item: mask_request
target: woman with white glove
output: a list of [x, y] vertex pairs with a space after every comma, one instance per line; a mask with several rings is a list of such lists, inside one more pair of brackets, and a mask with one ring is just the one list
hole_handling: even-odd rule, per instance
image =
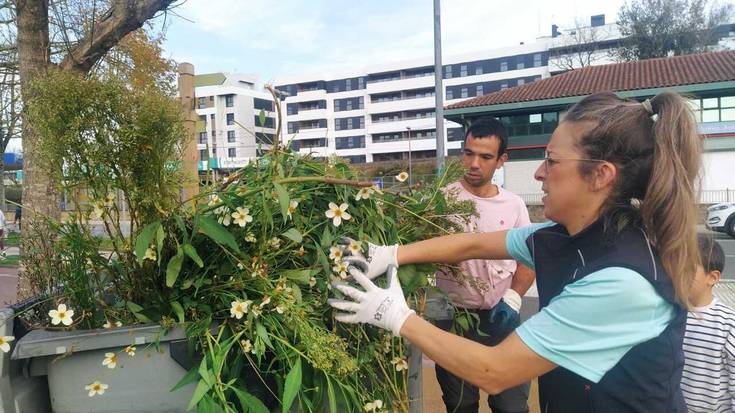
[[[547, 156], [534, 175], [542, 184], [545, 216], [553, 222], [493, 233], [457, 234], [400, 246], [370, 246], [367, 256], [346, 257], [354, 265], [350, 272], [360, 286], [335, 285], [350, 300], [330, 300], [340, 322], [369, 323], [406, 338], [445, 369], [492, 394], [538, 377], [541, 411], [547, 413], [590, 412], [686, 412], [679, 385], [683, 364], [682, 344], [690, 283], [699, 259], [696, 241], [697, 205], [696, 182], [700, 166], [701, 150], [696, 121], [685, 99], [667, 91], [641, 103], [619, 98], [611, 93], [591, 95], [572, 106], [554, 132], [547, 147]], [[394, 267], [405, 264], [431, 262], [456, 263], [470, 259], [514, 259], [535, 270], [541, 310], [498, 345], [491, 348], [445, 332], [417, 316], [406, 304]], [[387, 289], [377, 288], [371, 280], [387, 271], [390, 281]]]

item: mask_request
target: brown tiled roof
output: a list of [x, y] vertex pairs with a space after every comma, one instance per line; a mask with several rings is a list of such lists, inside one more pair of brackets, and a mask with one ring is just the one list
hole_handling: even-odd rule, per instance
[[519, 86], [488, 94], [449, 105], [447, 109], [456, 109], [510, 103], [589, 95], [593, 93], [605, 91], [625, 91], [727, 81], [735, 80], [735, 51], [721, 51], [629, 62], [586, 67]]

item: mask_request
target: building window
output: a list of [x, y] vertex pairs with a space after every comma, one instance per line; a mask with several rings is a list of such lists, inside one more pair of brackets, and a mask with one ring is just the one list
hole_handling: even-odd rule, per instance
[[364, 163], [366, 162], [366, 155], [354, 155], [350, 156], [343, 156], [343, 159], [345, 159], [349, 161], [349, 162], [353, 164]]
[[538, 67], [542, 66], [542, 57], [540, 53], [538, 53], [533, 55], [533, 63], [534, 67]]
[[231, 131], [227, 131], [227, 137], [228, 143], [232, 143], [235, 142], [236, 137], [235, 135], [235, 131], [233, 130], [229, 130]]
[[460, 64], [460, 76], [462, 77], [467, 76], [468, 72], [467, 70], [467, 66], [466, 64], [462, 64], [461, 66]]
[[508, 150], [508, 161], [531, 160], [535, 160], [542, 159], [546, 156], [546, 152], [545, 148], [532, 148], [528, 149], [512, 149]]
[[503, 72], [508, 70], [508, 62], [506, 61], [501, 61], [500, 66], [500, 71]]
[[445, 78], [450, 79], [452, 78], [452, 65], [449, 65], [445, 66]]
[[226, 116], [226, 124], [229, 125], [234, 125], [235, 123], [234, 113], [228, 113]]
[[460, 97], [463, 98], [467, 98], [468, 96], [468, 88], [466, 87], [462, 87], [460, 91]]
[[364, 89], [364, 78], [360, 77], [359, 79], [358, 77], [358, 89]]
[[516, 66], [516, 69], [524, 69], [525, 67], [524, 62], [518, 62]]
[[477, 85], [476, 88], [476, 96], [480, 96], [483, 95], [483, 86], [481, 85]]
[[347, 121], [347, 129], [352, 129], [353, 127], [353, 120], [352, 118], [348, 118]]
[[464, 141], [465, 135], [464, 130], [461, 126], [457, 128], [448, 128], [447, 131], [447, 140], [451, 142], [452, 141]]
[[517, 79], [517, 85], [519, 85], [519, 86], [524, 84], [525, 83], [525, 79], [519, 78], [521, 79]]
[[204, 97], [199, 97], [197, 100], [198, 103], [197, 104], [198, 109], [202, 109], [206, 108], [206, 98]]
[[199, 143], [202, 144], [206, 144], [207, 142], [207, 132], [200, 132], [199, 135]]
[[542, 114], [530, 114], [529, 117], [529, 123], [541, 123], [542, 121]]
[[234, 105], [234, 95], [225, 95], [225, 103], [226, 107], [233, 107]]
[[[269, 100], [257, 98], [254, 98], [254, 109], [259, 110], [269, 111], [273, 111], [273, 102]], [[297, 108], [296, 113], [298, 113], [298, 109]]]
[[231, 158], [235, 158], [236, 156], [236, 148], [228, 148], [228, 157]]
[[446, 98], [447, 100], [451, 100], [454, 99], [453, 92], [453, 90], [451, 89], [447, 89], [446, 94]]
[[199, 150], [199, 158], [200, 160], [204, 160], [208, 159], [208, 154], [206, 149], [203, 149]]
[[335, 149], [341, 149], [364, 148], [365, 146], [365, 139], [364, 134], [363, 136], [359, 136], [337, 137], [335, 139]]
[[735, 96], [730, 96], [728, 97], [724, 97], [720, 98], [721, 116], [721, 121], [735, 121]]
[[483, 74], [483, 70], [482, 66], [478, 64], [475, 68], [475, 75], [481, 75]]
[[508, 88], [508, 84], [507, 82], [503, 82], [502, 84], [501, 82], [500, 89], [503, 90]]

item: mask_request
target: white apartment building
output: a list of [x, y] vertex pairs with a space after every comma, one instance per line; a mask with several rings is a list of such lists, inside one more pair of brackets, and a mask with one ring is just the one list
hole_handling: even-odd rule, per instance
[[[200, 116], [197, 125], [200, 174], [206, 171], [229, 171], [243, 167], [250, 161], [261, 155], [262, 151], [270, 149], [275, 133], [275, 116], [272, 96], [253, 75], [218, 73], [195, 75], [196, 112]], [[261, 111], [264, 115], [261, 123]]]
[[[324, 73], [279, 79], [275, 84], [285, 95], [281, 102], [285, 125], [283, 139], [299, 152], [316, 156], [337, 155], [357, 163], [407, 159], [410, 150], [413, 159], [436, 157], [435, 118], [435, 85], [433, 56], [416, 60], [381, 64], [338, 73]], [[605, 24], [603, 16], [594, 16], [585, 31], [560, 33], [554, 25], [551, 36], [539, 38], [533, 43], [494, 49], [443, 58], [443, 95], [445, 105], [548, 77], [576, 59], [564, 57], [574, 53], [575, 39], [592, 39], [597, 42], [591, 61], [605, 63], [606, 49], [617, 46], [619, 33], [615, 24]], [[444, 120], [447, 155], [459, 154], [464, 136], [462, 125]]]

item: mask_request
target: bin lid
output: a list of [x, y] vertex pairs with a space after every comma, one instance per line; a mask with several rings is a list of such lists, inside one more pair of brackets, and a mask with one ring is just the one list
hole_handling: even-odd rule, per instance
[[68, 354], [76, 352], [134, 345], [138, 346], [151, 343], [186, 339], [185, 331], [180, 328], [173, 329], [165, 333], [160, 325], [143, 325], [108, 329], [81, 330], [67, 331], [33, 330], [18, 340], [15, 344], [11, 358], [16, 360], [37, 357]]

